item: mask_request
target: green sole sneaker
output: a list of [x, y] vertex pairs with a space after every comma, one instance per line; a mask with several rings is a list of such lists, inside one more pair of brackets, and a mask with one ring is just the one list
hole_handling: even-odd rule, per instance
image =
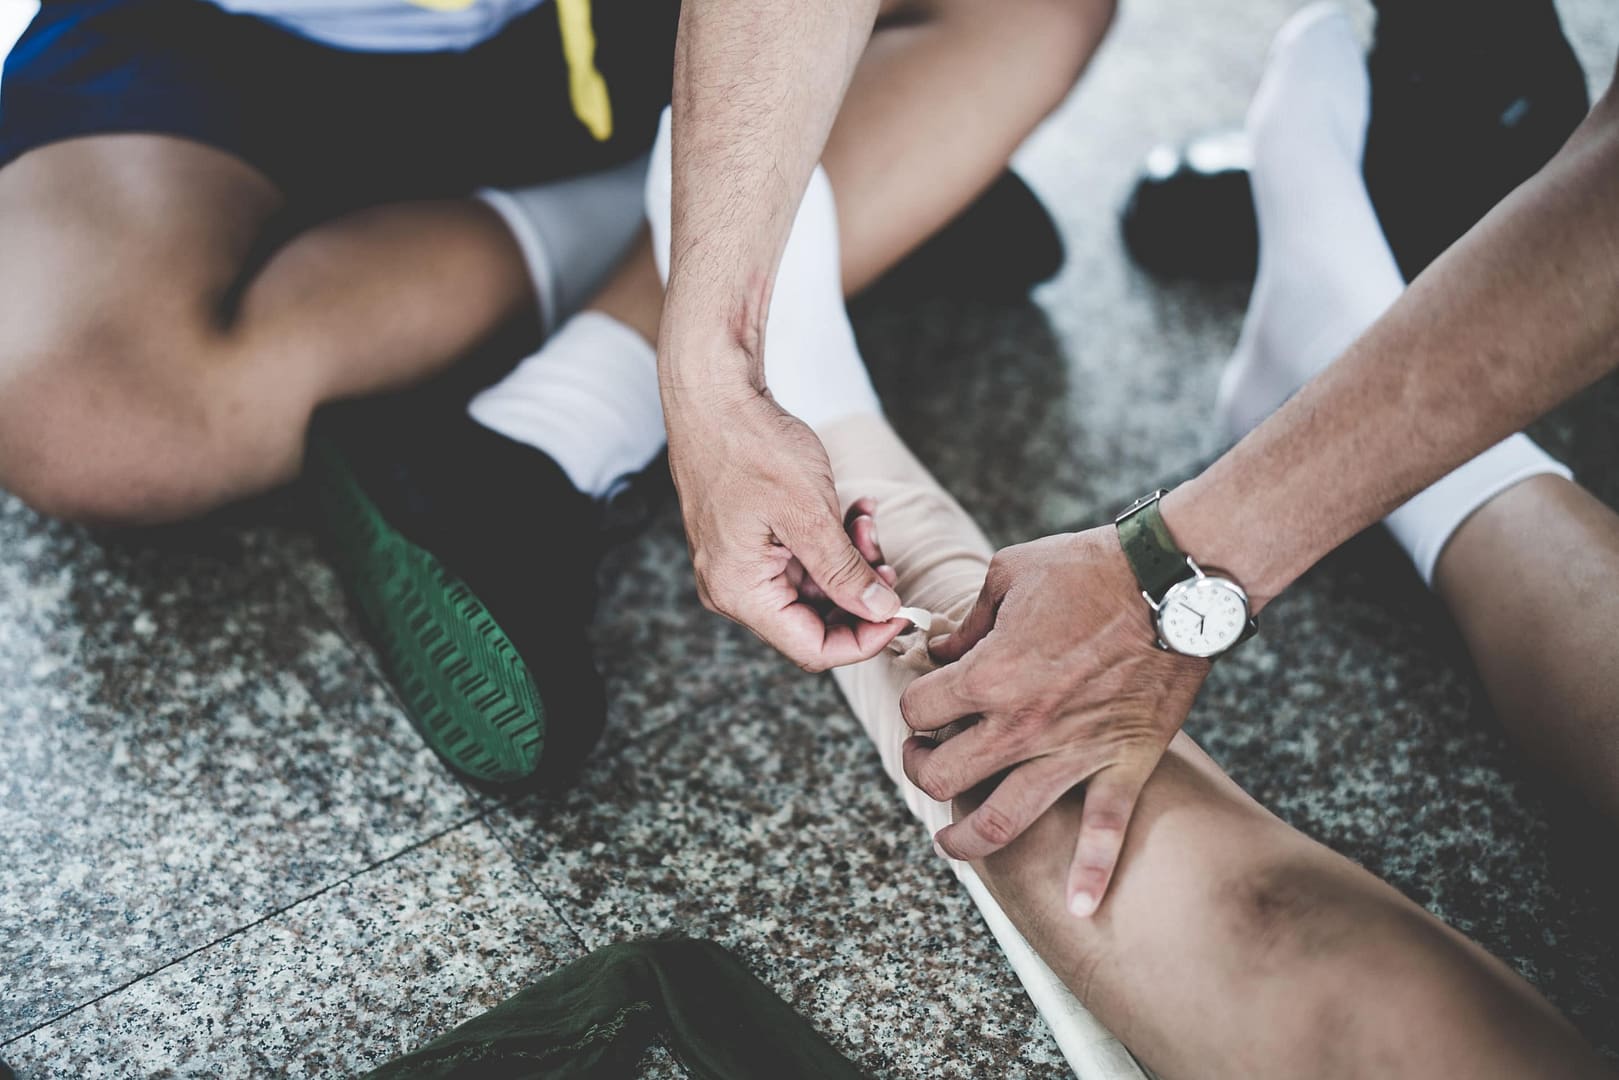
[[530, 779], [538, 772], [546, 742], [546, 710], [534, 680], [516, 648], [477, 596], [432, 555], [393, 528], [366, 492], [339, 450], [321, 438], [311, 444], [311, 465], [320, 504], [335, 545], [340, 575], [356, 601], [412, 721], [430, 746], [454, 768], [477, 781], [509, 783]]

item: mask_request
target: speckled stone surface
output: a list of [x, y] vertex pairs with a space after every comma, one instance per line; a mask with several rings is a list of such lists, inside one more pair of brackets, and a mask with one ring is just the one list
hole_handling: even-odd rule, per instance
[[[1067, 1069], [970, 905], [903, 811], [829, 680], [807, 677], [698, 605], [673, 514], [606, 561], [603, 609], [592, 632], [611, 696], [609, 732], [574, 793], [554, 800], [506, 801], [466, 791], [420, 746], [314, 543], [289, 528], [220, 526], [118, 542], [51, 525], [0, 498], [0, 949], [0, 1055], [27, 1077], [174, 1073], [345, 1075], [432, 1036], [589, 947], [675, 926], [725, 942], [875, 1077], [1062, 1077]], [[1219, 449], [1209, 406], [1246, 299], [1241, 288], [1158, 283], [1132, 268], [1117, 241], [1116, 215], [1142, 154], [1153, 142], [1240, 120], [1272, 34], [1295, 1], [1131, 0], [1081, 89], [1018, 155], [1021, 169], [1054, 207], [1071, 254], [1066, 270], [1027, 304], [862, 305], [856, 324], [876, 382], [901, 431], [999, 542], [1099, 520], [1144, 489], [1186, 475]], [[1374, 532], [1329, 558], [1267, 613], [1265, 634], [1218, 668], [1189, 725], [1218, 760], [1284, 819], [1368, 866], [1521, 970], [1619, 1062], [1619, 889], [1595, 872], [1613, 847], [1611, 834], [1570, 821], [1501, 736], [1445, 616], [1386, 539]], [[1604, 500], [1619, 506], [1619, 386], [1610, 381], [1536, 429]], [[1619, 48], [1619, 12], [1606, 0], [1561, 4], [1575, 44], [1600, 87]], [[666, 1050], [653, 1050], [646, 1075], [685, 1075]]]
[[0, 1039], [14, 1037], [61, 1011], [115, 988], [474, 814], [472, 803], [410, 728], [348, 643], [293, 584], [266, 536], [204, 529], [125, 542], [43, 522], [9, 497], [0, 502], [0, 786], [0, 970]]
[[138, 1075], [348, 1076], [380, 1064], [487, 1009], [535, 979], [582, 954], [580, 944], [481, 822], [472, 822], [336, 885], [78, 1011], [5, 1049], [7, 1058], [20, 1073], [90, 1078]]
[[902, 807], [829, 678], [806, 678], [790, 665], [759, 652], [746, 679], [731, 679], [715, 700], [599, 762], [576, 791], [560, 802], [536, 801], [509, 806], [490, 819], [592, 946], [672, 927], [734, 947], [761, 977], [876, 1076], [1062, 1075], [1054, 1050], [967, 899]]

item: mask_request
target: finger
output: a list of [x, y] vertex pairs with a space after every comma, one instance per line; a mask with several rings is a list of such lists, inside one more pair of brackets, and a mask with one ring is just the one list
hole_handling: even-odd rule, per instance
[[911, 730], [921, 732], [938, 730], [957, 720], [980, 712], [981, 708], [966, 690], [975, 661], [967, 660], [924, 675], [914, 681], [901, 693], [900, 704], [902, 717]]
[[1086, 786], [1079, 833], [1067, 883], [1067, 907], [1076, 917], [1088, 917], [1096, 911], [1106, 893], [1124, 844], [1127, 828], [1137, 800], [1156, 762], [1143, 764], [1132, 761], [1108, 766], [1091, 777]]
[[866, 496], [856, 499], [850, 506], [844, 516], [846, 526], [859, 517], [875, 517], [878, 504], [874, 498]]
[[808, 574], [836, 605], [871, 622], [884, 624], [899, 610], [900, 602], [894, 590], [882, 582], [871, 563], [864, 558], [837, 521], [820, 516], [801, 534], [779, 537], [803, 564]]
[[886, 562], [881, 547], [876, 524], [877, 501], [870, 497], [863, 497], [853, 503], [845, 515], [845, 529], [863, 556], [874, 565]]
[[[832, 625], [873, 625], [858, 617], [814, 598], [801, 591], [801, 596], [822, 611], [827, 622]], [[884, 564], [876, 567], [878, 578], [891, 587], [897, 587], [897, 573], [892, 566]], [[914, 628], [907, 622], [907, 629]]]
[[820, 671], [868, 659], [882, 650], [910, 624], [898, 619], [881, 623], [861, 622], [849, 626], [831, 623], [811, 605], [801, 602], [784, 577], [777, 577], [744, 606], [736, 618], [773, 647], [807, 670]]
[[960, 660], [965, 655], [994, 628], [1003, 592], [987, 580], [971, 611], [957, 630], [942, 639], [935, 639], [930, 644], [930, 653], [937, 662], [948, 665]]
[[1075, 785], [1084, 779], [1083, 772], [1073, 758], [1050, 756], [1022, 763], [1004, 777], [984, 801], [967, 815], [936, 834], [935, 841], [949, 857], [964, 861], [981, 859], [1010, 844]]
[[878, 539], [876, 523], [874, 519], [868, 516], [860, 516], [851, 522], [847, 531], [856, 549], [867, 562], [875, 566], [885, 562]]
[[913, 735], [902, 745], [902, 767], [911, 782], [934, 800], [942, 802], [952, 799], [1027, 756], [1023, 748], [1008, 739], [991, 724], [978, 723], [943, 741]]

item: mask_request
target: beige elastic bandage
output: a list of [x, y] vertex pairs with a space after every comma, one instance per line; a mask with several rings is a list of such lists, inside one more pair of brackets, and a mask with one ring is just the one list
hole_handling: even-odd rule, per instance
[[834, 671], [837, 683], [877, 748], [886, 772], [900, 789], [910, 810], [934, 833], [951, 822], [951, 807], [928, 797], [904, 777], [901, 747], [911, 734], [899, 710], [899, 696], [912, 681], [936, 667], [927, 650], [930, 638], [953, 631], [972, 609], [994, 550], [969, 516], [914, 457], [881, 415], [856, 414], [830, 424], [820, 435], [829, 455], [844, 511], [862, 496], [877, 502], [876, 520], [881, 547], [898, 575], [897, 590], [906, 606], [927, 614], [929, 622], [898, 637], [886, 655]]
[[[936, 668], [927, 648], [930, 638], [955, 630], [970, 611], [985, 579], [993, 549], [971, 518], [919, 463], [879, 414], [856, 414], [832, 423], [818, 432], [828, 452], [844, 512], [861, 496], [876, 499], [879, 541], [898, 575], [897, 589], [916, 628], [900, 636], [886, 653], [858, 665], [835, 669], [836, 682], [878, 750], [886, 772], [901, 791], [907, 806], [932, 835], [951, 822], [951, 805], [933, 800], [907, 780], [902, 769], [902, 746], [911, 734], [899, 710], [900, 695], [913, 680]], [[970, 894], [1079, 1080], [1147, 1080], [1124, 1046], [1092, 1016], [1030, 946], [969, 864], [951, 861], [952, 868]], [[947, 739], [955, 726], [935, 734]]]

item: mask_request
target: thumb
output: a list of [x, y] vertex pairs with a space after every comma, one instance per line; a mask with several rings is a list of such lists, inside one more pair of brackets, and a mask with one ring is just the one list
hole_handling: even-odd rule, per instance
[[931, 640], [929, 650], [934, 660], [941, 664], [953, 663], [961, 658], [994, 628], [1002, 593], [987, 580], [973, 607], [964, 621], [953, 633]]
[[881, 623], [894, 617], [900, 606], [899, 596], [879, 576], [874, 568], [859, 552], [835, 515], [821, 514], [803, 535], [783, 538], [792, 554], [798, 558], [808, 575], [839, 608], [872, 622]]

